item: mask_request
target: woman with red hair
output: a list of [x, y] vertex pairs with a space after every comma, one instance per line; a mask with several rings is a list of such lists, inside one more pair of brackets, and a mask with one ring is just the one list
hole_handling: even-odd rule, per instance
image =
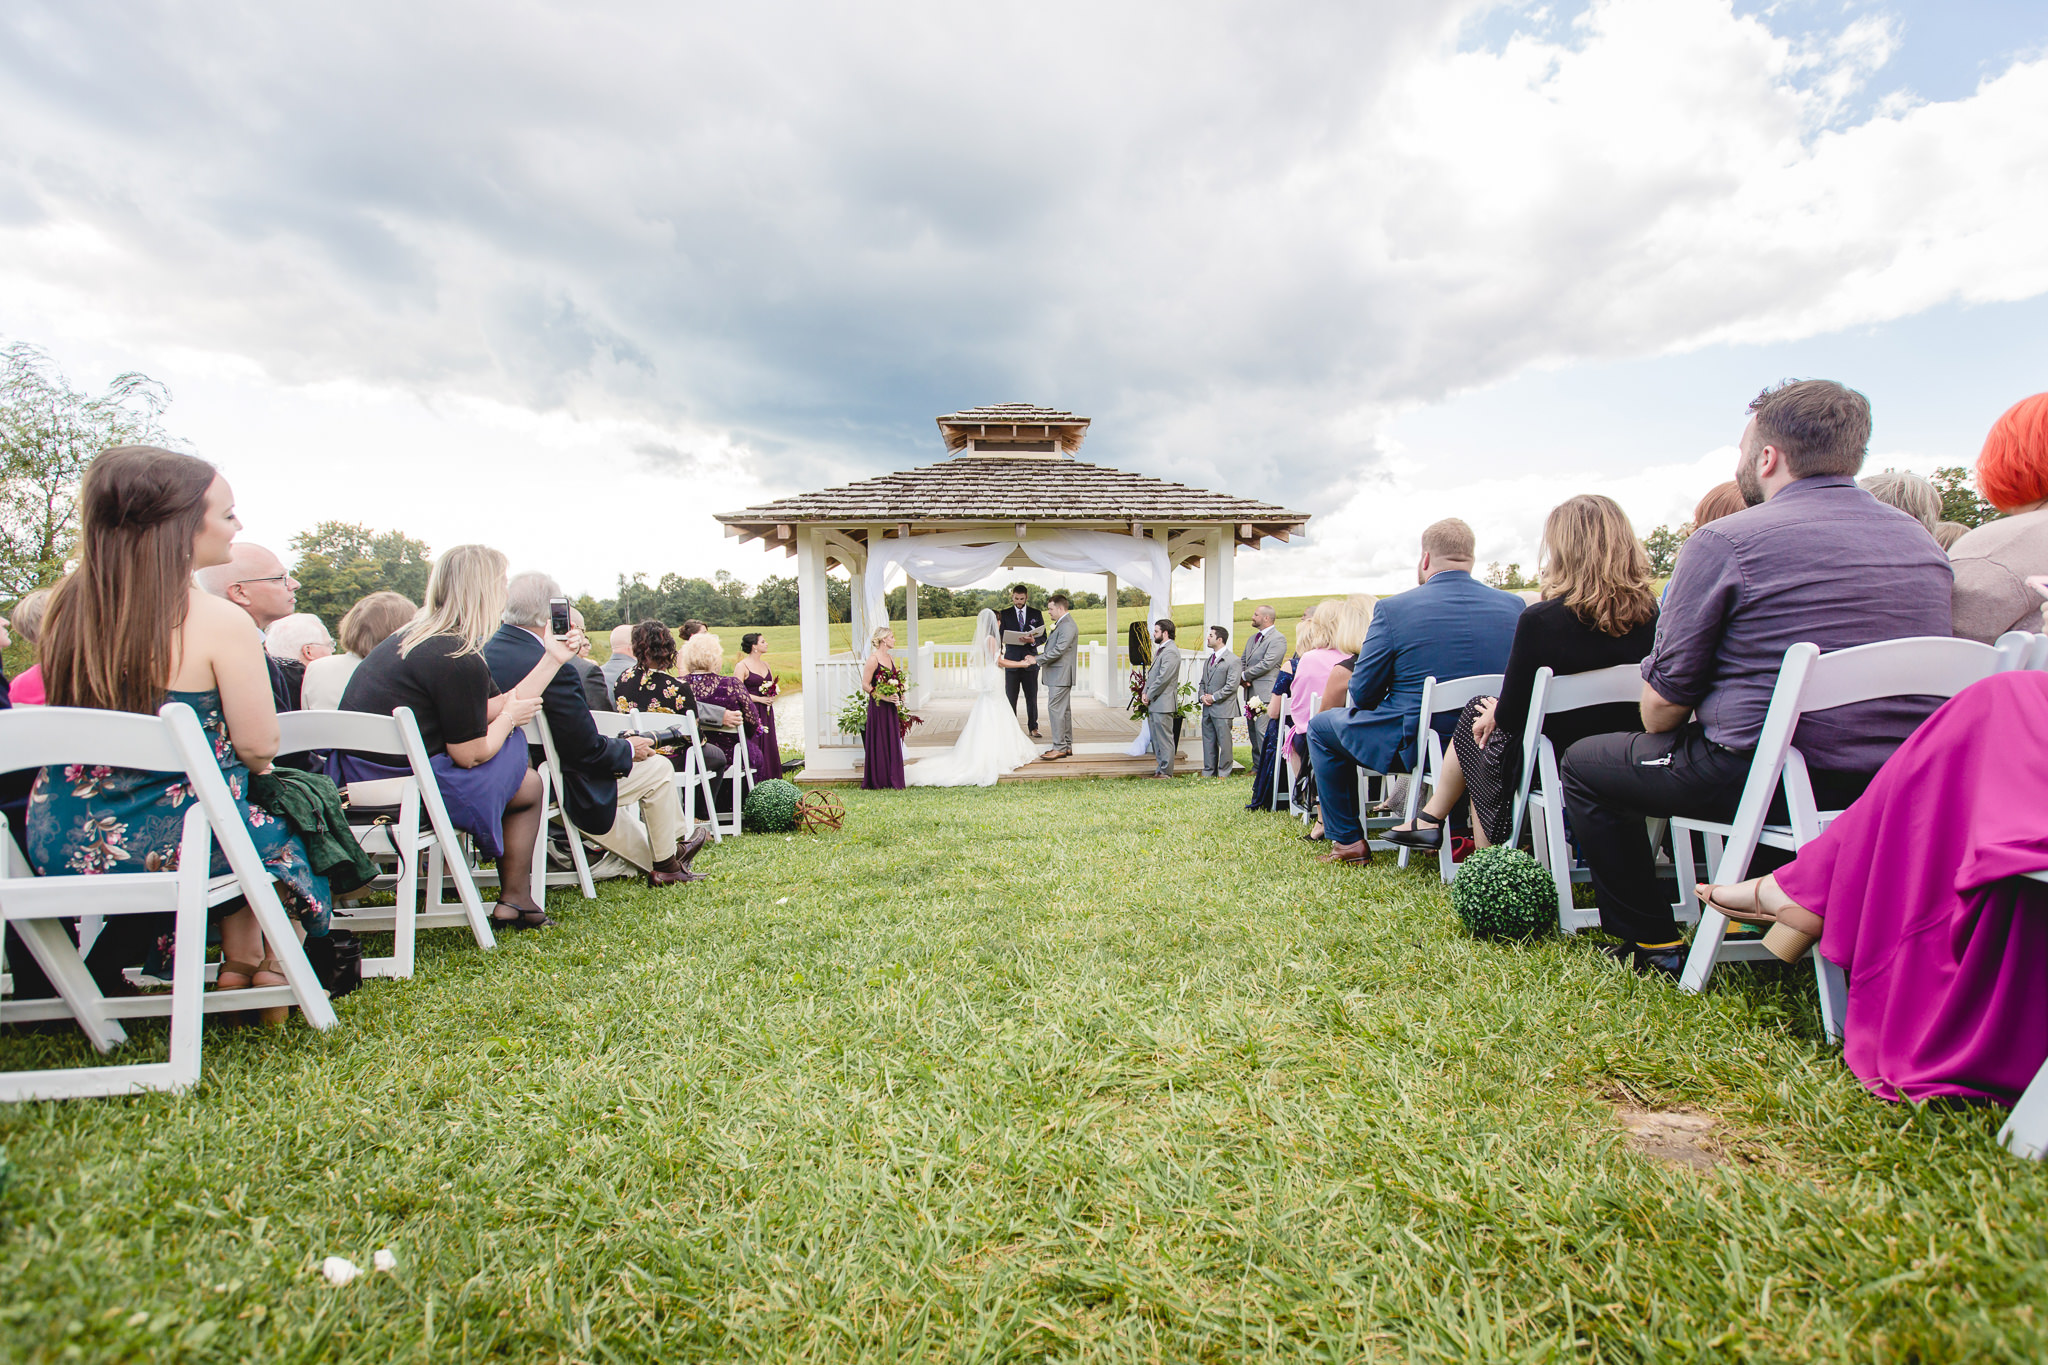
[[1976, 478], [1984, 497], [2006, 515], [1957, 539], [1950, 551], [1954, 571], [1953, 628], [1955, 635], [1990, 643], [2007, 630], [2040, 628], [2041, 599], [2024, 581], [2030, 575], [2048, 574], [2048, 392], [2023, 399], [2002, 415], [1989, 434], [1977, 461]]

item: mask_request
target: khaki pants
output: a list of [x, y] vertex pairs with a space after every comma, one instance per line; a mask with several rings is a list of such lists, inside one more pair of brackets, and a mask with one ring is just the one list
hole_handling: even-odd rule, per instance
[[[681, 810], [674, 783], [674, 768], [666, 757], [657, 754], [636, 762], [630, 773], [618, 780], [618, 813], [611, 829], [603, 834], [589, 834], [592, 841], [644, 871], [676, 854]], [[639, 818], [631, 818], [636, 806]]]

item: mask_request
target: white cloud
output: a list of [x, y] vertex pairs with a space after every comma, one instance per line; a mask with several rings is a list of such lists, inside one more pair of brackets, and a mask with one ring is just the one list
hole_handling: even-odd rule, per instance
[[[1539, 367], [1819, 333], [1907, 316], [1946, 300], [2022, 299], [2048, 290], [2048, 59], [2020, 62], [1959, 101], [1858, 103], [1902, 37], [1884, 18], [1797, 34], [1717, 0], [1598, 0], [1559, 35], [1459, 47], [1479, 3], [1124, 9], [1095, 6], [404, 6], [371, 1], [321, 12], [195, 7], [107, 20], [90, 7], [16, 5], [0, 26], [0, 330], [172, 380], [174, 427], [235, 467], [246, 498], [290, 528], [405, 487], [441, 538], [525, 542], [599, 586], [622, 568], [780, 572], [780, 561], [724, 559], [708, 511], [936, 457], [931, 413], [1019, 397], [1090, 411], [1096, 459], [1252, 493], [1330, 488], [1314, 549], [1247, 560], [1246, 575], [1374, 572], [1412, 536], [1345, 525], [1442, 511], [1387, 501], [1406, 474], [1385, 434], [1390, 416]], [[1501, 545], [1532, 541], [1547, 475], [1489, 490], [1415, 484], [1497, 507]], [[562, 511], [563, 479], [659, 510], [659, 528]]]

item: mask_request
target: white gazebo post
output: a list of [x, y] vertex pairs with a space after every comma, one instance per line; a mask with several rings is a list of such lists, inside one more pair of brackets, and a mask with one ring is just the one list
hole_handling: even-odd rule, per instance
[[1220, 625], [1226, 630], [1232, 629], [1234, 610], [1234, 570], [1235, 536], [1232, 528], [1210, 527], [1204, 536], [1205, 606], [1205, 627]]
[[907, 683], [915, 696], [915, 688], [923, 681], [920, 670], [918, 581], [906, 575], [905, 593], [906, 599], [906, 638], [904, 642], [907, 652], [905, 667]]
[[822, 533], [812, 527], [796, 527], [798, 568], [800, 670], [804, 699], [804, 741], [806, 758], [813, 759], [820, 752], [826, 701], [819, 693], [822, 685], [821, 666], [829, 653], [829, 595], [826, 583], [825, 557], [819, 542]]
[[1106, 583], [1105, 602], [1105, 680], [1102, 684], [1101, 698], [1105, 704], [1115, 704], [1118, 694], [1117, 685], [1121, 672], [1118, 666], [1118, 652], [1120, 639], [1119, 622], [1119, 583], [1116, 573], [1105, 574]]

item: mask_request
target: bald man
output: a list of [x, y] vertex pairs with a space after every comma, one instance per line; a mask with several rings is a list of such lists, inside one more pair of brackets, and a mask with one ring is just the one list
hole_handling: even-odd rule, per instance
[[[254, 543], [238, 541], [231, 546], [229, 563], [198, 570], [193, 577], [201, 589], [211, 595], [226, 599], [245, 610], [258, 630], [266, 633], [271, 625], [295, 612], [297, 583], [274, 553]], [[277, 711], [297, 710], [305, 665], [297, 660], [281, 660], [265, 652]]]
[[609, 637], [610, 656], [601, 668], [608, 692], [615, 692], [618, 679], [634, 662], [631, 650], [632, 627], [628, 623], [612, 628]]

